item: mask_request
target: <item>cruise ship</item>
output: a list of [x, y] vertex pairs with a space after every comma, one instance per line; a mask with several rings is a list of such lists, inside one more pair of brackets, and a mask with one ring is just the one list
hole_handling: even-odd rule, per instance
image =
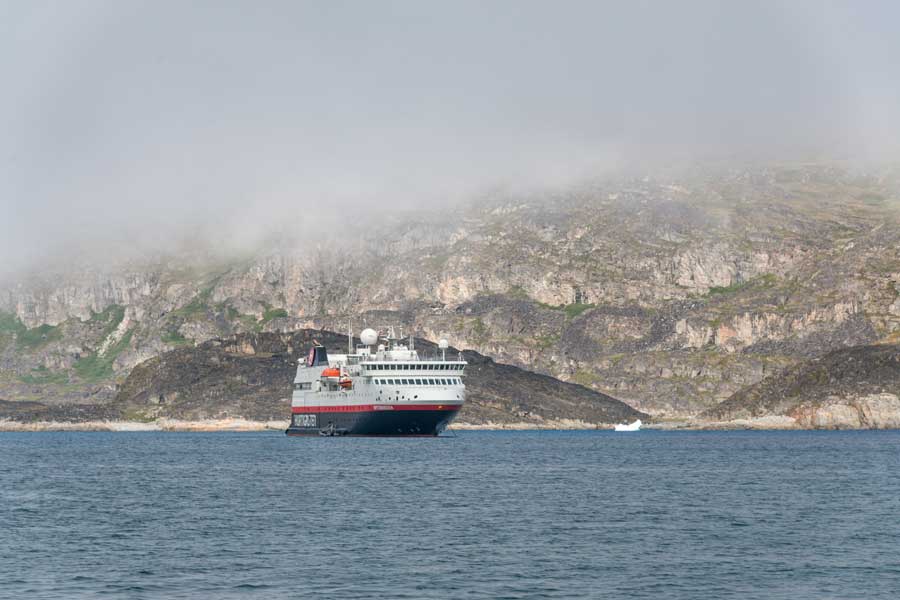
[[465, 399], [464, 371], [466, 364], [460, 353], [453, 359], [447, 357], [448, 341], [442, 338], [439, 343], [439, 356], [423, 357], [415, 350], [413, 337], [409, 337], [407, 345], [391, 326], [380, 334], [370, 327], [360, 333], [360, 343], [354, 350], [352, 333], [348, 334], [347, 354], [329, 354], [324, 347], [314, 342], [307, 356], [299, 362], [294, 384], [291, 407], [292, 417], [286, 435], [363, 436], [437, 436], [447, 427], [462, 407]]

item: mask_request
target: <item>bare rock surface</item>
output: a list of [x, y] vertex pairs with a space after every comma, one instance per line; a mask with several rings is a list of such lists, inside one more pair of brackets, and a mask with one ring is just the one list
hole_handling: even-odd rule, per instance
[[833, 351], [824, 356], [800, 363], [773, 375], [735, 394], [724, 402], [700, 415], [700, 419], [711, 421], [733, 421], [775, 416], [793, 418], [797, 427], [823, 429], [900, 428], [900, 344], [886, 344], [855, 347]]

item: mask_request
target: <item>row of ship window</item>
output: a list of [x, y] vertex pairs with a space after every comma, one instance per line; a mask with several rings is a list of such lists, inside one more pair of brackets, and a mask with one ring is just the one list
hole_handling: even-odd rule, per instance
[[375, 379], [374, 382], [377, 385], [462, 385], [461, 378], [457, 378], [442, 378], [410, 379]]
[[402, 364], [377, 364], [365, 365], [370, 370], [427, 370], [431, 371], [438, 370], [445, 370], [458, 371], [462, 370], [465, 365], [459, 364], [439, 364], [423, 362], [424, 363]]

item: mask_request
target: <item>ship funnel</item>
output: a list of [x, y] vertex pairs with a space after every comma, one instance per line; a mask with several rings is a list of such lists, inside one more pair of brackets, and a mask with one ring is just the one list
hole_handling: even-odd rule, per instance
[[324, 365], [328, 366], [328, 358], [326, 349], [322, 346], [315, 346], [311, 348], [307, 357], [306, 363], [308, 367], [312, 367]]

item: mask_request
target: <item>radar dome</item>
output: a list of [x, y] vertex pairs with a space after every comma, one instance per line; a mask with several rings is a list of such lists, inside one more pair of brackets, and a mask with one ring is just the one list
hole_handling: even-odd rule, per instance
[[365, 345], [368, 346], [375, 344], [378, 340], [378, 336], [376, 331], [370, 328], [366, 328], [361, 332], [360, 337], [361, 342]]
[[443, 338], [441, 338], [438, 343], [439, 348], [442, 349], [446, 349], [449, 347], [449, 343], [447, 339]]

